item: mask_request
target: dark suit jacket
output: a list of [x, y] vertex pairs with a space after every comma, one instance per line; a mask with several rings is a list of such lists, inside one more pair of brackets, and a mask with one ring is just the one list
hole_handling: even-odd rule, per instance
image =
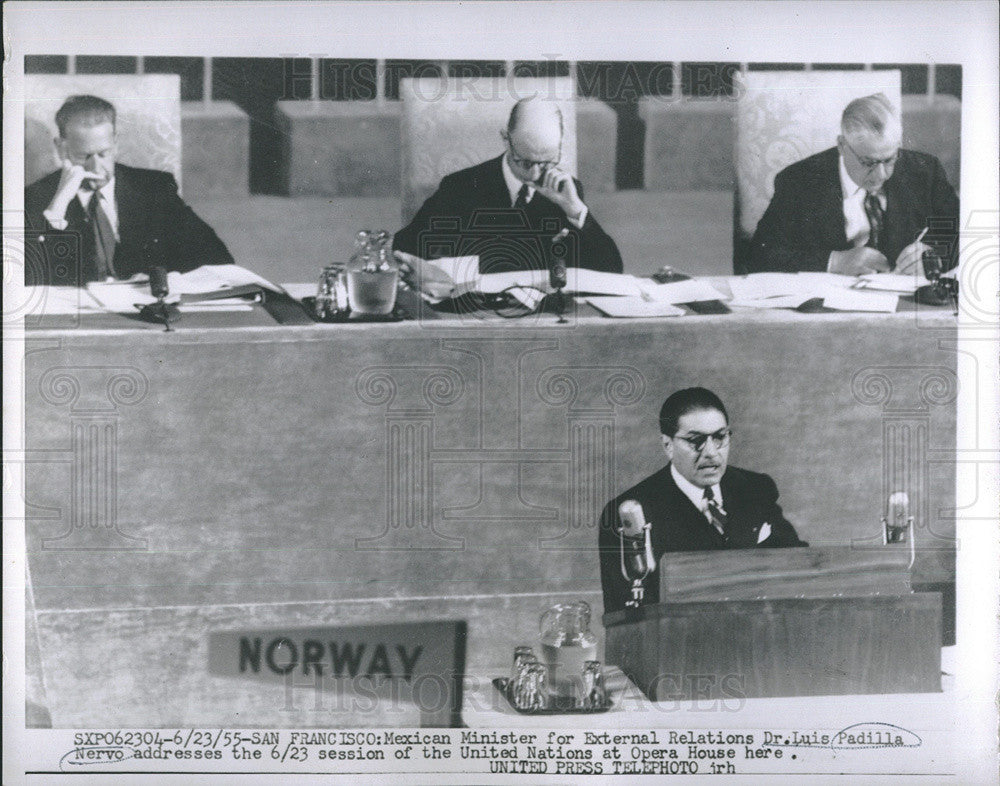
[[[749, 272], [772, 271], [825, 271], [831, 251], [851, 248], [845, 233], [837, 148], [832, 148], [792, 164], [776, 175], [774, 195], [757, 228], [751, 243]], [[941, 251], [947, 269], [957, 264], [957, 245], [959, 201], [938, 160], [932, 155], [901, 149], [894, 171], [883, 187], [887, 205], [884, 216], [884, 234], [879, 248], [892, 265], [903, 248], [913, 242], [925, 227], [930, 227], [923, 241]]]
[[[188, 207], [179, 196], [175, 179], [170, 173], [115, 164], [115, 194], [119, 223], [119, 241], [112, 261], [118, 278], [127, 278], [157, 265], [176, 271], [187, 271], [204, 264], [229, 264], [233, 258], [215, 232]], [[68, 223], [65, 230], [53, 230], [43, 215], [58, 188], [60, 172], [56, 171], [28, 186], [25, 191], [26, 245], [25, 284], [81, 285], [96, 278], [96, 270], [93, 264], [94, 239], [88, 216], [77, 198], [72, 200], [66, 216]]]
[[[799, 539], [793, 526], [785, 519], [777, 502], [778, 491], [772, 477], [729, 465], [720, 483], [723, 505], [728, 515], [727, 535], [720, 534], [677, 485], [668, 465], [609, 502], [603, 512], [599, 527], [600, 566], [605, 613], [622, 609], [631, 597], [630, 585], [621, 575], [618, 505], [629, 498], [639, 502], [651, 527], [651, 542], [657, 567], [645, 581], [644, 604], [657, 603], [659, 598], [659, 560], [665, 552], [796, 546], [809, 545]], [[758, 544], [758, 538], [765, 522], [771, 526], [770, 536]]]
[[[479, 254], [481, 272], [501, 272], [519, 269], [546, 269], [551, 267], [553, 246], [561, 246], [567, 266], [622, 273], [622, 260], [615, 242], [604, 232], [589, 209], [582, 228], [578, 229], [570, 223], [560, 207], [536, 192], [524, 212], [513, 210], [501, 167], [502, 156], [445, 176], [437, 191], [428, 198], [408, 225], [395, 234], [393, 248], [425, 258]], [[563, 244], [551, 244], [551, 238], [565, 227], [571, 233]], [[583, 198], [582, 185], [575, 181], [579, 196]]]

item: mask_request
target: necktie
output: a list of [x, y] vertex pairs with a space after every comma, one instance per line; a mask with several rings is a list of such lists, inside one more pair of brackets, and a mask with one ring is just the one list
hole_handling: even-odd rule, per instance
[[710, 522], [721, 534], [725, 535], [725, 529], [728, 523], [728, 516], [715, 500], [713, 491], [711, 487], [704, 488], [704, 497], [706, 504], [706, 513]]
[[522, 184], [514, 204], [514, 208], [524, 210], [528, 204], [528, 190], [529, 188], [527, 184]]
[[101, 206], [103, 195], [99, 190], [95, 190], [92, 195], [88, 209], [92, 229], [94, 233], [95, 249], [95, 263], [98, 281], [114, 275], [113, 260], [116, 243], [113, 229], [105, 211]]
[[869, 238], [866, 244], [867, 246], [880, 251], [880, 245], [884, 220], [884, 212], [877, 194], [867, 193], [864, 202], [864, 209], [870, 225], [870, 229]]

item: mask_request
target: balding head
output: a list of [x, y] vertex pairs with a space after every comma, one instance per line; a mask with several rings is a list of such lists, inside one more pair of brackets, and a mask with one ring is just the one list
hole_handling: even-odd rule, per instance
[[560, 161], [563, 130], [562, 114], [555, 102], [535, 97], [519, 100], [512, 109], [506, 130], [501, 133], [508, 144], [508, 162], [515, 175], [524, 182], [537, 181], [549, 166], [555, 166]]
[[518, 101], [514, 106], [509, 117], [507, 128], [508, 135], [518, 134], [527, 138], [533, 138], [545, 143], [559, 145], [561, 141], [563, 130], [563, 121], [562, 114], [558, 106], [553, 102], [540, 99], [536, 97], [529, 97]]

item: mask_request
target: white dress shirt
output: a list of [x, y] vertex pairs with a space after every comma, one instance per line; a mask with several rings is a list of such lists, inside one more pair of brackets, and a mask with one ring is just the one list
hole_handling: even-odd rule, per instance
[[[525, 183], [516, 177], [510, 167], [508, 161], [507, 154], [503, 154], [501, 166], [504, 179], [510, 198], [511, 207], [515, 204], [523, 184], [528, 186], [526, 197], [527, 202], [530, 203], [534, 196], [536, 189], [529, 183]], [[588, 209], [585, 205], [579, 216], [575, 219], [567, 217], [567, 220], [577, 228], [581, 229], [584, 223], [588, 213]]]
[[[868, 241], [870, 233], [870, 223], [864, 208], [864, 203], [867, 193], [865, 189], [855, 183], [847, 172], [842, 154], [838, 156], [839, 164], [839, 173], [842, 192], [842, 202], [846, 236], [852, 247], [860, 247], [865, 245]], [[880, 191], [877, 196], [884, 212], [887, 204], [885, 194]]]
[[[120, 240], [117, 207], [115, 200], [115, 179], [113, 178], [99, 189], [103, 197], [102, 207], [114, 232], [116, 241]], [[52, 228], [58, 230], [65, 230], [68, 224], [65, 214], [60, 216], [52, 214], [48, 209], [42, 213]], [[79, 201], [85, 213], [89, 210], [90, 199], [94, 198], [94, 190], [80, 188], [77, 193], [75, 198]]]
[[[707, 501], [704, 496], [705, 489], [695, 485], [681, 475], [671, 462], [670, 468], [671, 474], [678, 487], [702, 513], [706, 517], [706, 521], [714, 527], [712, 519], [707, 510]], [[720, 484], [713, 484], [712, 488], [713, 498], [718, 507], [725, 511]]]

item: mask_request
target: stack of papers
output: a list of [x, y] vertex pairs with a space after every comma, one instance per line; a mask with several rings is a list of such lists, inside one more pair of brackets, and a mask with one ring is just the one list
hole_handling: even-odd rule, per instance
[[[824, 272], [804, 272], [800, 273], [761, 273], [730, 279], [730, 285], [733, 296], [730, 306], [760, 309], [797, 308], [810, 299], [823, 298], [823, 307], [834, 310], [878, 312], [895, 312], [899, 296], [894, 292], [905, 291], [884, 286], [859, 287], [862, 279]], [[884, 291], [862, 292], [860, 288], [880, 289]], [[873, 278], [877, 283], [882, 278]]]
[[[240, 266], [233, 265], [206, 265], [185, 273], [169, 272], [167, 278], [169, 293], [165, 300], [176, 304], [182, 295], [204, 294], [246, 285], [254, 285], [274, 292], [284, 292], [282, 288]], [[87, 292], [104, 310], [122, 313], [134, 312], [137, 307], [157, 302], [150, 292], [148, 276], [141, 274], [124, 281], [92, 282], [87, 285]], [[252, 309], [245, 300], [237, 298], [224, 298], [215, 300], [183, 304], [181, 310], [243, 311]]]
[[656, 302], [639, 297], [597, 296], [590, 296], [584, 299], [590, 304], [609, 317], [620, 318], [657, 317], [678, 316], [686, 313], [683, 309], [666, 302]]
[[[724, 296], [707, 282], [694, 279], [664, 284], [627, 274], [612, 273], [572, 267], [567, 269], [567, 283], [563, 291], [568, 294], [585, 295], [588, 302], [609, 316], [626, 317], [672, 316], [685, 313], [682, 309], [675, 308], [673, 304], [718, 300]], [[480, 274], [478, 256], [433, 259], [424, 263], [435, 268], [435, 273], [443, 274], [456, 283], [450, 297], [458, 297], [469, 292], [488, 294], [511, 293], [522, 302], [528, 290], [537, 290], [547, 294], [553, 292], [547, 270], [535, 270]]]
[[867, 292], [848, 289], [835, 293], [831, 293], [825, 297], [823, 303], [824, 307], [836, 310], [890, 313], [895, 312], [898, 304], [898, 295], [894, 293], [880, 292]]
[[906, 294], [913, 294], [917, 288], [931, 283], [921, 274], [872, 273], [858, 277], [855, 285], [856, 289], [896, 292]]
[[724, 295], [707, 281], [698, 279], [690, 279], [664, 284], [659, 284], [650, 279], [637, 279], [644, 297], [655, 302], [677, 304], [720, 300], [724, 299]]

